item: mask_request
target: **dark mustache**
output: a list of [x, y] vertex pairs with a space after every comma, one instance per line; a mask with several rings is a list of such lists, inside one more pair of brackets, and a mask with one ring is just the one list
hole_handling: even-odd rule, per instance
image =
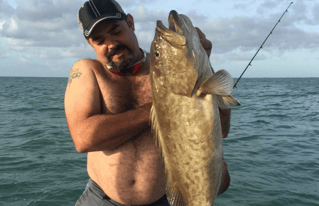
[[121, 45], [117, 45], [114, 49], [111, 50], [107, 56], [107, 58], [110, 62], [112, 56], [113, 56], [117, 53], [125, 49], [128, 49], [129, 52], [130, 50], [126, 45], [120, 44]]

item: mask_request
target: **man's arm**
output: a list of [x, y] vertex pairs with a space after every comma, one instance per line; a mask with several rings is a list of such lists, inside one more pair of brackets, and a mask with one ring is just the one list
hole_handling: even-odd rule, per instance
[[227, 137], [230, 129], [230, 119], [231, 109], [220, 109], [219, 107], [220, 117], [222, 132], [222, 136], [223, 138]]
[[151, 103], [141, 107], [122, 113], [114, 115], [102, 114], [100, 91], [93, 68], [102, 67], [99, 63], [93, 60], [81, 60], [74, 65], [71, 71], [67, 88], [65, 94], [65, 112], [71, 136], [75, 145], [76, 150], [81, 153], [95, 151], [110, 150], [114, 149], [150, 126], [149, 123], [149, 118], [151, 106]]

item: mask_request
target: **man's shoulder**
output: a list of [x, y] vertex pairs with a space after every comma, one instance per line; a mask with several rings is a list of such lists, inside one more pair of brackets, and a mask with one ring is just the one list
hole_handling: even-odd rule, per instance
[[77, 61], [72, 67], [69, 76], [68, 84], [68, 88], [72, 88], [71, 85], [74, 85], [73, 88], [75, 87], [79, 88], [80, 87], [87, 87], [88, 84], [91, 84], [96, 85], [96, 74], [97, 70], [98, 72], [103, 70], [103, 67], [101, 63], [97, 60], [93, 59], [84, 59]]
[[80, 68], [79, 69], [87, 70], [98, 69], [103, 69], [103, 66], [100, 61], [99, 61], [95, 59], [82, 59], [78, 61], [73, 65], [72, 69], [76, 68], [76, 69]]

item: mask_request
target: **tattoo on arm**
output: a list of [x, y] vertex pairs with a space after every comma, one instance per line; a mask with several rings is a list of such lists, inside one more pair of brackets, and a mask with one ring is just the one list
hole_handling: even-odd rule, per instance
[[70, 83], [71, 85], [73, 79], [78, 78], [83, 74], [80, 72], [79, 73], [79, 69], [73, 70], [72, 68], [70, 75], [69, 74], [68, 84], [70, 87]]

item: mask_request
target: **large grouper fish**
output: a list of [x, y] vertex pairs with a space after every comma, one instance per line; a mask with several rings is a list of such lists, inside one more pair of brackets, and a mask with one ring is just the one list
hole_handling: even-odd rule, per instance
[[239, 106], [239, 102], [231, 96], [233, 80], [228, 72], [221, 70], [213, 74], [206, 52], [202, 46], [197, 32], [189, 18], [172, 10], [169, 15], [169, 28], [165, 27], [161, 21], [157, 21], [154, 39], [151, 46], [151, 59], [150, 76], [152, 92], [152, 107], [150, 116], [153, 130], [156, 138], [156, 143], [165, 165], [166, 181], [166, 194], [171, 206], [209, 206], [213, 205], [220, 186], [222, 173], [224, 169], [221, 125], [220, 121], [219, 108], [224, 109]]

